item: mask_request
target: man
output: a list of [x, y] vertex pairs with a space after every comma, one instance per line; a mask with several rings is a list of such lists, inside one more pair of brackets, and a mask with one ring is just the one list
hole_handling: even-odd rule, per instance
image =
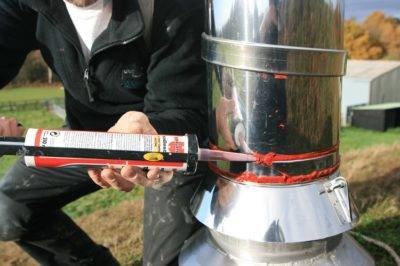
[[[65, 88], [66, 120], [67, 126], [72, 129], [156, 134], [176, 134], [195, 133], [202, 142], [206, 139], [206, 127], [205, 70], [200, 58], [200, 37], [203, 21], [201, 0], [155, 0], [149, 43], [144, 37], [146, 30], [143, 21], [150, 17], [142, 16], [137, 0], [52, 0], [1, 0], [0, 8], [0, 87], [5, 85], [15, 76], [29, 51], [39, 48], [51, 69], [58, 74]], [[117, 265], [116, 261], [104, 247], [97, 245], [60, 210], [66, 204], [101, 187], [111, 187], [129, 192], [137, 184], [147, 186], [145, 193], [144, 226], [144, 246], [143, 259], [145, 265], [159, 265], [176, 264], [181, 245], [199, 225], [189, 211], [189, 201], [202, 175], [188, 176], [174, 175], [171, 181], [171, 173], [153, 169], [147, 172], [133, 167], [125, 167], [120, 171], [109, 169], [101, 171], [89, 170], [90, 180], [86, 169], [40, 169], [28, 168], [20, 161], [13, 166], [0, 183], [0, 241], [14, 241], [42, 265]], [[154, 190], [151, 185], [165, 183], [160, 190]]]

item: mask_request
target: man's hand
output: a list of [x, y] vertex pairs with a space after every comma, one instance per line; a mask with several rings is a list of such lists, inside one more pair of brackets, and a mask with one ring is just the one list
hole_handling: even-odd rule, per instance
[[217, 107], [215, 112], [216, 114], [216, 123], [217, 129], [219, 133], [225, 142], [224, 148], [228, 149], [229, 150], [236, 150], [237, 148], [231, 132], [230, 129], [228, 122], [229, 117], [233, 115], [235, 111], [235, 104], [234, 100], [228, 99], [224, 97], [221, 97], [220, 101]]
[[0, 120], [0, 136], [4, 136], [17, 137], [22, 136], [25, 130], [24, 128], [20, 126], [15, 118], [11, 118], [1, 117]]
[[[160, 171], [160, 169], [155, 167], [150, 168], [147, 172], [138, 167], [126, 166], [119, 170], [110, 167], [102, 170], [96, 169], [91, 169], [87, 171], [91, 179], [98, 185], [104, 188], [115, 188], [115, 189], [127, 192], [131, 191], [136, 185], [140, 185], [150, 187], [156, 187], [170, 181], [173, 175], [173, 171]], [[119, 119], [115, 125], [108, 130], [108, 132], [121, 133], [146, 134], [157, 134], [156, 130], [153, 127], [144, 113], [140, 112], [132, 112], [134, 111], [126, 113]]]

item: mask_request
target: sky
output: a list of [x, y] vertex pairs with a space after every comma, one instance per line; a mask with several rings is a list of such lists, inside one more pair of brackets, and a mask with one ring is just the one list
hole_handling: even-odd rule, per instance
[[380, 10], [389, 15], [400, 18], [400, 0], [345, 0], [345, 15], [346, 19], [354, 18], [359, 21], [362, 20], [371, 13], [376, 10]]
[[[345, 18], [348, 19], [354, 18], [359, 21], [363, 20], [370, 14], [374, 11], [382, 11], [388, 15], [396, 17], [400, 19], [400, 0], [344, 0], [345, 4]], [[214, 8], [219, 15], [215, 18], [217, 25], [223, 25], [229, 17], [234, 0], [219, 0], [214, 2]], [[253, 10], [254, 3], [258, 3], [257, 4], [259, 11], [264, 10], [268, 7], [269, 0], [254, 0], [246, 2], [242, 0], [242, 5], [247, 5], [249, 10]], [[334, 0], [330, 0], [331, 2], [336, 1]]]

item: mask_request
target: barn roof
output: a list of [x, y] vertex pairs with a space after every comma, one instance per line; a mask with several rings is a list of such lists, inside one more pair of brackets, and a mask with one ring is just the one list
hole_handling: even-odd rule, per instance
[[376, 60], [348, 60], [347, 67], [346, 78], [355, 78], [368, 80], [372, 80], [390, 71], [400, 67], [400, 61]]

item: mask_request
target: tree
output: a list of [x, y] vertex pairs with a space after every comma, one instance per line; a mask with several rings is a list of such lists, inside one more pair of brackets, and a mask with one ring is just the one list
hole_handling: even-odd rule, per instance
[[391, 17], [387, 17], [381, 12], [373, 12], [363, 23], [363, 28], [367, 31], [371, 33], [374, 37], [382, 43], [385, 48], [387, 57], [395, 59], [395, 58], [400, 59], [400, 22], [398, 19]]
[[345, 48], [348, 52], [349, 58], [354, 59], [379, 59], [383, 57], [385, 51], [382, 45], [367, 31], [362, 27], [354, 20], [350, 20], [345, 22], [345, 27], [344, 44]]

